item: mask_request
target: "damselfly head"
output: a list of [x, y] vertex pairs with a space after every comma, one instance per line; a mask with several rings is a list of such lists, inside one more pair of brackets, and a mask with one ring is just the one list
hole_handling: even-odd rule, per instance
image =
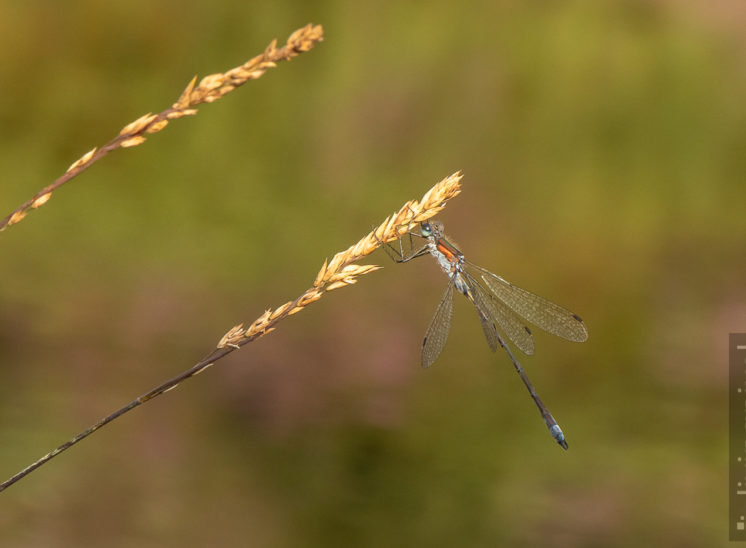
[[427, 237], [435, 236], [437, 237], [442, 236], [443, 232], [443, 224], [439, 221], [435, 221], [429, 222], [424, 220], [421, 224], [421, 232], [422, 236]]

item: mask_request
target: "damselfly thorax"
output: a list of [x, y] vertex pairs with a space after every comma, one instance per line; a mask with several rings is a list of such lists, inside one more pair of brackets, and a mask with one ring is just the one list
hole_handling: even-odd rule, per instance
[[457, 249], [455, 245], [448, 241], [443, 236], [443, 224], [437, 221], [429, 223], [430, 229], [423, 229], [422, 233], [428, 240], [427, 244], [430, 254], [434, 256], [440, 266], [452, 280], [457, 290], [469, 298], [470, 292], [469, 287], [466, 281], [463, 273], [464, 257], [463, 253]]

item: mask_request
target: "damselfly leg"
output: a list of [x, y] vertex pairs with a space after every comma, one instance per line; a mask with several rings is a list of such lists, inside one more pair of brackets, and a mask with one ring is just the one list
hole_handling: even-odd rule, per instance
[[[391, 244], [382, 242], [374, 235], [383, 249], [391, 259], [398, 263], [404, 263], [416, 258], [429, 254], [429, 248], [426, 239], [419, 233], [408, 231], [397, 240], [398, 245], [398, 249]], [[421, 242], [424, 238], [425, 242], [418, 246], [416, 242]], [[402, 242], [407, 241], [407, 246]], [[419, 241], [414, 239], [419, 237]]]

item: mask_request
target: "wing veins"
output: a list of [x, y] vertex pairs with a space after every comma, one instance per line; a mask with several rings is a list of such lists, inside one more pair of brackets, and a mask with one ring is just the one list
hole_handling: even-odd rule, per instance
[[472, 263], [468, 263], [469, 268], [477, 272], [488, 288], [492, 297], [500, 301], [523, 319], [547, 332], [571, 341], [582, 342], [587, 340], [588, 334], [584, 323], [580, 317], [568, 310], [544, 298], [510, 283], [506, 280]]
[[444, 294], [428, 327], [423, 342], [421, 356], [421, 363], [423, 367], [428, 367], [433, 364], [444, 348], [450, 329], [453, 307], [453, 295], [454, 281], [449, 279], [448, 285]]

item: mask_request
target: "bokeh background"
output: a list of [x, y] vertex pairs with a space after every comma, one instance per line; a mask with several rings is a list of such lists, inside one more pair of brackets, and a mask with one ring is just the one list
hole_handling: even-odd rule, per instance
[[191, 77], [233, 68], [310, 21], [324, 25], [326, 40], [312, 50], [152, 137], [141, 147], [115, 152], [58, 192], [46, 206], [0, 236], [0, 476], [8, 477], [103, 416], [198, 361], [230, 327], [295, 297], [311, 284], [324, 259], [355, 242], [386, 215], [456, 169], [465, 172], [464, 191], [440, 217], [470, 259], [579, 313], [589, 325], [590, 339], [582, 346], [537, 333], [537, 353], [522, 362], [569, 439], [568, 453], [555, 446], [506, 356], [489, 352], [473, 309], [458, 297], [449, 344], [433, 369], [419, 368], [420, 342], [446, 281], [431, 259], [395, 266], [380, 252], [369, 261], [386, 266], [280, 324], [277, 330], [169, 393], [123, 417], [0, 495], [0, 525], [3, 546], [713, 546], [727, 543], [727, 344], [729, 332], [746, 330], [744, 219], [746, 155], [746, 10], [740, 0], [420, 3], [334, 2], [5, 2], [0, 3], [0, 215], [5, 215], [59, 175], [84, 152], [109, 140], [126, 122], [171, 105]]

